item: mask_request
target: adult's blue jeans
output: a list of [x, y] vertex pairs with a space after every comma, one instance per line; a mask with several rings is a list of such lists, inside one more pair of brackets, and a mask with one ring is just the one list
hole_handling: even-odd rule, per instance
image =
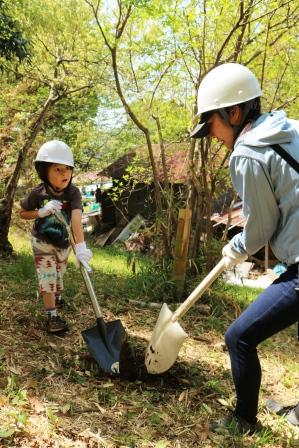
[[228, 329], [225, 335], [225, 340], [230, 355], [233, 380], [235, 385], [237, 400], [235, 412], [249, 422], [255, 424], [257, 415], [259, 390], [261, 382], [261, 369], [257, 351], [257, 347], [261, 342], [298, 321], [299, 315], [299, 293], [295, 289], [298, 285], [298, 265], [292, 265], [261, 294], [231, 325]]

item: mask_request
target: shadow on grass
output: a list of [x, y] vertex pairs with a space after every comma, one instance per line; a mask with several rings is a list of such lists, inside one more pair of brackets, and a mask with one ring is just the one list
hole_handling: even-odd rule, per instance
[[122, 349], [120, 355], [120, 375], [108, 375], [104, 373], [89, 354], [81, 356], [82, 369], [89, 369], [95, 373], [95, 379], [100, 380], [110, 378], [119, 384], [123, 383], [125, 388], [130, 387], [134, 388], [138, 387], [152, 391], [154, 396], [153, 400], [157, 399], [161, 400], [165, 394], [184, 391], [187, 388], [197, 389], [199, 396], [205, 397], [212, 394], [217, 395], [217, 391], [212, 388], [213, 381], [218, 382], [219, 378], [223, 377], [223, 372], [221, 368], [213, 370], [213, 374], [211, 374], [210, 366], [202, 361], [190, 362], [177, 360], [169, 370], [161, 374], [153, 375], [148, 373], [144, 362], [145, 351], [148, 341], [140, 338], [129, 336]]

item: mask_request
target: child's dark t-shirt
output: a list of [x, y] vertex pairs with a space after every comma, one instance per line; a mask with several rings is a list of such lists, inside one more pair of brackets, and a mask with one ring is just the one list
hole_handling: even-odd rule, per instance
[[[67, 222], [70, 223], [71, 215], [72, 210], [78, 209], [82, 209], [82, 200], [80, 190], [75, 186], [71, 184], [62, 195], [58, 197], [53, 195], [48, 188], [46, 184], [41, 183], [30, 192], [20, 203], [21, 207], [25, 210], [35, 210], [41, 208], [48, 202], [54, 199], [62, 202], [62, 212]], [[69, 247], [69, 238], [66, 227], [53, 215], [49, 215], [44, 218], [39, 218], [35, 220], [32, 230], [32, 235], [41, 240], [60, 248], [65, 248]]]

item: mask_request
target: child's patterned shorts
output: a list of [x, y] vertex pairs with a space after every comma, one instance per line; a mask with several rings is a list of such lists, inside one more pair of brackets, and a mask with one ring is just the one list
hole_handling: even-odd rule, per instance
[[70, 253], [71, 248], [63, 249], [57, 248], [54, 246], [38, 239], [32, 235], [32, 240], [31, 240], [38, 280], [40, 293], [53, 293], [63, 291], [63, 276], [66, 270], [68, 257]]

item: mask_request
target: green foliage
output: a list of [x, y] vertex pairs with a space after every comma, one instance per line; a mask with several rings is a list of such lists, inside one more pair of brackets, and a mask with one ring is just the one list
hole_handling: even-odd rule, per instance
[[[182, 1], [168, 0], [164, 2], [141, 0], [123, 0], [119, 2], [100, 3], [99, 18], [108, 41], [114, 45], [119, 4], [122, 8], [122, 18], [130, 6], [132, 10], [117, 49], [121, 87], [130, 106], [144, 125], [149, 128], [153, 142], [158, 142], [157, 126], [153, 116], [158, 116], [162, 127], [162, 134], [165, 141], [182, 140], [188, 135], [194, 113], [197, 80], [216, 63], [234, 60], [248, 64], [259, 76], [263, 84], [265, 109], [285, 104], [293, 114], [298, 114], [298, 106], [294, 100], [297, 94], [298, 44], [295, 32], [290, 33], [286, 30], [294, 25], [294, 9], [273, 1], [258, 4], [247, 2], [216, 2], [209, 0], [203, 4], [193, 0]], [[37, 110], [48, 95], [50, 82], [56, 77], [56, 85], [62, 92], [82, 87], [85, 83], [93, 86], [87, 95], [84, 90], [62, 100], [51, 114], [45, 129], [37, 144], [49, 138], [57, 137], [67, 140], [74, 148], [79, 166], [90, 169], [102, 167], [137, 145], [145, 143], [143, 134], [125, 115], [121, 102], [116, 94], [109, 58], [109, 53], [93, 18], [90, 6], [81, 0], [68, 0], [64, 2], [44, 0], [42, 9], [38, 0], [8, 3], [10, 15], [19, 25], [25, 40], [32, 42], [31, 63], [24, 68], [18, 68], [17, 78], [11, 74], [4, 80], [0, 102], [0, 121], [4, 128], [13, 113], [13, 126], [23, 132], [32, 113]], [[6, 161], [11, 165], [20, 146], [20, 134], [13, 143], [11, 157]], [[32, 158], [29, 157], [27, 169], [32, 169]], [[242, 9], [244, 18], [238, 24]], [[217, 163], [211, 166], [211, 171], [217, 168]], [[62, 62], [56, 66], [59, 57]]]
[[[9, 276], [11, 275], [15, 275], [23, 282], [28, 280], [28, 278], [31, 278], [35, 276], [35, 270], [34, 263], [32, 257], [30, 253], [24, 253], [18, 260], [18, 261], [15, 265], [7, 263], [4, 269], [5, 274]], [[13, 239], [12, 242], [14, 241]]]
[[[96, 17], [101, 26], [101, 32], [95, 24], [100, 43], [104, 42], [117, 51], [117, 67], [122, 94], [130, 109], [150, 134], [151, 142], [159, 142], [156, 118], [160, 121], [164, 142], [185, 140], [195, 118], [197, 88], [202, 78], [211, 68], [224, 62], [242, 62], [255, 71], [261, 82], [264, 92], [263, 107], [267, 110], [284, 104], [299, 113], [294, 101], [298, 96], [297, 82], [298, 60], [298, 43], [295, 32], [289, 38], [289, 23], [297, 27], [296, 8], [273, 1], [260, 3], [253, 2], [213, 1], [199, 2], [195, 0], [179, 1], [172, 0], [144, 2], [140, 8], [132, 8], [121, 37], [119, 33], [120, 24], [116, 18], [123, 19], [130, 6], [137, 6], [135, 1], [112, 2], [109, 9], [103, 3]], [[195, 184], [202, 215], [209, 217], [211, 202], [219, 198], [223, 201], [224, 192], [231, 186], [227, 171], [227, 154], [221, 150], [220, 145], [214, 143], [194, 155], [194, 177], [190, 183]], [[117, 133], [113, 133], [109, 154], [116, 159], [121, 153], [131, 151], [132, 147], [145, 143], [141, 132], [134, 131], [135, 126], [130, 119], [124, 120], [123, 109], [119, 109], [119, 122], [114, 115]], [[151, 182], [153, 178], [152, 166], [146, 167], [135, 160], [127, 171], [125, 177], [131, 181], [128, 188], [134, 188], [138, 181]], [[114, 185], [113, 199], [117, 199], [123, 191], [123, 184]], [[170, 227], [169, 221], [164, 220], [163, 225]], [[174, 234], [173, 229], [166, 228], [170, 235]], [[287, 59], [281, 58], [280, 54], [288, 54]], [[171, 203], [164, 194], [165, 204]], [[158, 219], [164, 218], [161, 212]]]
[[[90, 26], [90, 14], [82, 0], [69, 0], [62, 4], [58, 1], [44, 1], [42, 9], [39, 1], [26, 1], [11, 2], [9, 11], [17, 20], [26, 39], [31, 42], [31, 57], [29, 62], [17, 67], [16, 71], [6, 71], [3, 75], [0, 96], [0, 124], [9, 136], [9, 144], [5, 148], [5, 158], [1, 157], [0, 164], [4, 162], [13, 169], [20, 148], [26, 141], [29, 126], [47, 99], [51, 88], [62, 97], [48, 115], [46, 125], [37, 139], [25, 162], [24, 171], [32, 173], [36, 148], [47, 139], [59, 138], [68, 142], [74, 149], [77, 165], [93, 169], [93, 159], [95, 167], [99, 165], [96, 157], [98, 143], [101, 139], [95, 120], [98, 104], [100, 77], [105, 77], [106, 64], [104, 55], [95, 51], [95, 37]], [[32, 183], [32, 176], [26, 176], [26, 180]], [[108, 91], [102, 87], [103, 96]], [[85, 138], [88, 134], [89, 140]]]
[[[55, 443], [59, 446], [72, 446], [75, 440], [83, 440], [90, 445], [113, 445], [147, 447], [198, 446], [199, 437], [205, 437], [203, 444], [219, 448], [236, 446], [277, 448], [297, 446], [298, 432], [280, 418], [271, 415], [260, 405], [259, 418], [266, 427], [259, 435], [251, 436], [233, 433], [215, 434], [205, 432], [208, 421], [223, 415], [234, 402], [234, 393], [227, 353], [223, 348], [223, 333], [235, 316], [259, 291], [216, 283], [202, 300], [211, 308], [208, 315], [202, 313], [200, 306], [194, 306], [180, 322], [188, 335], [177, 361], [169, 371], [161, 375], [142, 375], [135, 381], [127, 381], [117, 376], [107, 377], [92, 361], [80, 334], [81, 330], [94, 324], [95, 317], [79, 271], [70, 263], [66, 273], [64, 297], [68, 306], [62, 310], [73, 329], [62, 338], [43, 334], [40, 320], [28, 318], [28, 309], [35, 298], [36, 282], [30, 277], [20, 283], [18, 265], [27, 259], [31, 249], [28, 238], [13, 229], [12, 239], [17, 250], [17, 256], [7, 271], [7, 261], [0, 260], [0, 297], [3, 310], [11, 310], [1, 314], [2, 348], [0, 352], [0, 430], [1, 446], [43, 447]], [[168, 268], [145, 257], [137, 257], [137, 272], [144, 268], [144, 277], [150, 279], [145, 289], [141, 291], [141, 283], [129, 283], [134, 276], [127, 262], [131, 256], [117, 247], [100, 249], [93, 246], [92, 279], [96, 293], [109, 321], [120, 317], [136, 353], [141, 373], [144, 368], [144, 351], [161, 306], [152, 308], [146, 301], [172, 301], [170, 292], [158, 295], [151, 291], [162, 278], [161, 271]], [[258, 350], [264, 370], [262, 394], [275, 388], [276, 394], [284, 397], [285, 403], [294, 402], [298, 377], [297, 350], [294, 327], [275, 336], [268, 345], [264, 344]], [[12, 377], [12, 369], [22, 370], [17, 374]], [[137, 302], [131, 303], [127, 298], [133, 298]], [[198, 428], [196, 433], [188, 428]], [[27, 387], [30, 391], [27, 399]]]
[[123, 6], [128, 7], [143, 7], [150, 3], [152, 1], [150, 0], [123, 0]]
[[106, 147], [101, 142], [103, 139], [103, 134], [98, 128], [95, 119], [97, 114], [98, 100], [96, 89], [91, 89], [87, 92], [79, 93], [75, 96], [66, 97], [61, 100], [51, 112], [48, 119], [48, 124], [42, 137], [47, 140], [55, 138], [65, 141], [71, 146], [74, 152], [75, 160], [75, 169], [78, 173], [80, 169], [88, 170], [96, 169], [103, 166], [101, 158], [101, 146], [106, 151]]
[[9, 61], [16, 58], [20, 61], [24, 60], [25, 58], [29, 56], [29, 42], [23, 36], [18, 24], [11, 16], [6, 13], [6, 7], [7, 1], [1, 0], [0, 3], [0, 57], [2, 57]]
[[100, 269], [101, 275], [94, 278], [97, 286], [104, 294], [111, 295], [121, 298], [135, 299], [143, 301], [148, 301], [161, 302], [164, 300], [169, 301], [173, 301], [174, 286], [170, 279], [171, 275], [171, 265], [164, 260], [158, 261], [151, 260], [150, 258], [138, 254], [134, 255], [135, 275], [130, 268], [132, 254], [124, 251], [120, 248], [111, 246], [100, 250], [94, 250], [94, 255], [93, 259], [95, 263], [100, 265]]
[[[17, 37], [21, 46], [30, 41], [30, 60], [21, 64], [8, 64], [9, 68], [1, 76], [0, 109], [0, 125], [10, 140], [1, 146], [1, 166], [6, 164], [7, 172], [1, 175], [0, 192], [4, 190], [22, 145], [26, 142], [29, 127], [47, 98], [52, 87], [62, 97], [50, 114], [25, 163], [26, 181], [33, 182], [33, 162], [37, 147], [47, 139], [60, 138], [71, 144], [75, 153], [77, 169], [100, 169], [135, 147], [145, 144], [144, 135], [129, 118], [117, 93], [111, 63], [111, 54], [106, 43], [117, 50], [119, 80], [125, 99], [142, 124], [149, 130], [152, 142], [157, 143], [159, 139], [155, 117], [159, 118], [165, 142], [187, 140], [189, 130], [195, 117], [196, 91], [203, 76], [214, 66], [224, 62], [237, 61], [247, 65], [259, 76], [263, 89], [263, 105], [266, 110], [284, 106], [295, 118], [298, 114], [298, 50], [296, 5], [276, 1], [244, 2], [225, 1], [169, 0], [124, 0], [99, 3], [98, 19], [101, 25], [99, 30], [90, 5], [96, 6], [98, 2], [78, 0], [43, 0], [21, 0], [14, 2], [6, 0], [3, 5], [0, 23], [0, 34], [6, 39]], [[195, 179], [199, 179], [200, 195], [214, 198], [222, 195], [228, 184], [225, 164], [219, 169], [225, 156], [216, 144], [202, 153], [195, 153]], [[137, 164], [127, 174], [151, 179], [151, 166], [146, 171]], [[120, 24], [130, 12], [120, 37]], [[206, 188], [201, 168], [206, 167]]]
[[54, 427], [56, 426], [58, 422], [58, 418], [55, 412], [52, 408], [48, 407], [46, 410], [46, 413], [48, 418], [50, 422]]
[[15, 377], [9, 376], [7, 379], [7, 384], [6, 388], [2, 392], [0, 388], [0, 403], [1, 401], [0, 420], [1, 423], [0, 428], [0, 439], [5, 439], [11, 437], [14, 433], [23, 431], [27, 423], [29, 417], [27, 413], [23, 408], [25, 407], [28, 402], [27, 395], [27, 391], [21, 388], [19, 389], [17, 385]]
[[8, 397], [11, 403], [11, 404], [21, 406], [27, 403], [27, 391], [24, 389], [18, 389], [17, 386], [16, 382], [15, 377], [9, 377], [8, 380], [6, 390], [7, 397]]

